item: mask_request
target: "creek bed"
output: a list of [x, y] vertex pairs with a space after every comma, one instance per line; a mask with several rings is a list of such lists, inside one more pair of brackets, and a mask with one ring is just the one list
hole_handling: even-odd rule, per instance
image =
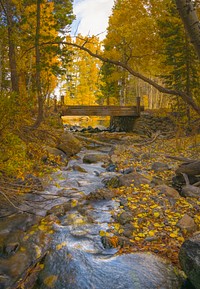
[[[36, 216], [28, 214], [15, 214], [12, 218], [0, 221], [1, 235], [0, 276], [0, 288], [23, 288], [17, 285], [21, 277], [24, 281], [24, 288], [43, 289], [53, 288], [60, 289], [127, 289], [150, 289], [154, 288], [167, 289], [180, 289], [183, 282], [182, 274], [168, 262], [154, 255], [146, 253], [141, 253], [117, 255], [117, 248], [104, 248], [100, 232], [108, 230], [111, 219], [111, 211], [118, 209], [119, 204], [113, 200], [86, 201], [85, 196], [104, 187], [103, 180], [106, 174], [103, 162], [99, 161], [92, 163], [83, 163], [83, 159], [86, 155], [95, 154], [102, 154], [102, 161], [108, 154], [110, 149], [102, 149], [102, 152], [87, 149], [83, 149], [76, 157], [69, 162], [68, 166], [54, 173], [46, 181], [46, 190], [36, 195], [28, 194], [25, 201], [21, 206], [22, 209], [38, 215]], [[40, 264], [36, 273], [33, 269], [33, 264]], [[28, 268], [32, 268], [28, 274]]]

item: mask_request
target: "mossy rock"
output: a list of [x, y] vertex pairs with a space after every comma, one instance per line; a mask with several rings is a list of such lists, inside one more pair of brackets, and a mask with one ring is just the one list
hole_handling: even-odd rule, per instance
[[56, 147], [58, 149], [64, 152], [68, 157], [73, 155], [79, 152], [82, 146], [81, 147], [81, 142], [77, 139], [71, 134], [67, 132], [64, 132], [60, 134], [57, 140]]

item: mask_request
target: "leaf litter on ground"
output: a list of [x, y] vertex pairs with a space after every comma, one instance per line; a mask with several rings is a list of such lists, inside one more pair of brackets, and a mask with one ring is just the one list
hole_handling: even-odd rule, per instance
[[[171, 260], [174, 264], [179, 265], [178, 256], [179, 250], [183, 242], [194, 233], [179, 227], [178, 223], [185, 214], [193, 218], [196, 225], [196, 232], [200, 231], [200, 199], [192, 198], [191, 197], [175, 199], [169, 198], [165, 195], [160, 193], [150, 185], [142, 183], [139, 187], [135, 187], [133, 182], [129, 187], [111, 188], [118, 197], [114, 198], [120, 203], [121, 198], [126, 199], [126, 206], [120, 205], [118, 211], [113, 213], [115, 221], [123, 212], [131, 212], [132, 216], [130, 223], [132, 226], [132, 231], [128, 238], [128, 242], [119, 249], [119, 253], [123, 253], [143, 251], [150, 251]], [[134, 171], [144, 174], [148, 178], [152, 180], [154, 176], [167, 183], [170, 187], [172, 178], [175, 174], [175, 170], [180, 163], [179, 161], [165, 158], [166, 155], [179, 156], [190, 158], [194, 160], [200, 158], [200, 135], [196, 135], [191, 137], [181, 137], [170, 139], [158, 139], [149, 145], [134, 146], [135, 136], [131, 142], [131, 134], [126, 143], [116, 146], [112, 158], [116, 166], [117, 171], [123, 171], [128, 168], [132, 167]], [[120, 246], [120, 238], [124, 236], [124, 225], [114, 221], [110, 226], [110, 233], [106, 232], [106, 236], [110, 234], [111, 242], [115, 247]], [[160, 172], [156, 172], [151, 169], [154, 162], [159, 162], [166, 163], [170, 169]], [[115, 240], [112, 242], [113, 236], [115, 236]], [[118, 243], [116, 240], [118, 237]]]

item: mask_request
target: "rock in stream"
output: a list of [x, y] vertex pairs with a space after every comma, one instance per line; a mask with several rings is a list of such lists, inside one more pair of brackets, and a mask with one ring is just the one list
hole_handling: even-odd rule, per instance
[[38, 283], [34, 289], [47, 289], [51, 288], [62, 289], [89, 289], [93, 288], [98, 289], [151, 289], [155, 288], [164, 289], [180, 289], [183, 282], [181, 275], [172, 265], [152, 254], [144, 253], [138, 253], [114, 256], [106, 254], [106, 252], [90, 251], [82, 250], [73, 246], [71, 247], [70, 241], [66, 240], [58, 234], [57, 239], [58, 244], [54, 243], [50, 253], [45, 260], [45, 267], [39, 278]]

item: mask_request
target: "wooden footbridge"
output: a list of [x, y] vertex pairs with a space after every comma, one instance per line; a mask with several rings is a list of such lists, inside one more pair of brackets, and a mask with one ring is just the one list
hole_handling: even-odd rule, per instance
[[63, 106], [61, 110], [62, 116], [112, 116], [123, 116], [121, 117], [127, 116], [131, 116], [135, 117], [140, 115], [140, 112], [145, 109], [143, 107], [129, 106], [86, 106], [71, 105], [67, 106]]
[[112, 125], [120, 127], [121, 130], [130, 131], [133, 127], [134, 120], [140, 116], [140, 111], [144, 111], [144, 107], [140, 105], [140, 98], [137, 98], [137, 104], [134, 106], [113, 106], [109, 105], [105, 106], [97, 105], [64, 105], [64, 104], [59, 107], [59, 110], [61, 114], [61, 116], [110, 116], [111, 118], [111, 123]]
[[134, 106], [113, 106], [109, 105], [105, 106], [97, 105], [66, 105], [62, 104], [61, 107], [61, 112], [62, 116], [112, 116], [110, 117], [116, 116], [123, 117], [127, 116], [131, 117], [136, 117], [140, 116], [140, 112], [144, 110], [144, 106], [140, 106], [140, 98], [137, 98], [137, 104]]

